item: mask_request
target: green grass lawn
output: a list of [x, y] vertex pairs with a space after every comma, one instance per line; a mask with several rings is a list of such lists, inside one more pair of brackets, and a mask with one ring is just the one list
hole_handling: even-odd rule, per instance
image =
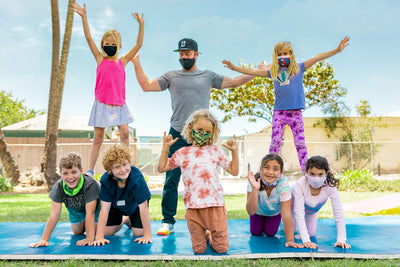
[[[200, 266], [305, 266], [377, 266], [400, 266], [400, 260], [365, 260], [343, 259], [276, 259], [228, 259], [219, 261], [191, 261], [187, 260], [165, 261], [96, 261], [74, 260], [46, 261], [0, 261], [0, 266], [78, 266], [82, 267], [89, 266], [189, 266], [193, 265]], [[46, 222], [50, 213], [51, 205], [51, 201], [47, 194], [0, 194], [0, 222]], [[248, 215], [245, 209], [246, 199], [246, 195], [227, 195], [225, 197], [228, 214], [228, 219], [248, 219]], [[343, 203], [378, 197], [393, 193], [391, 192], [369, 192], [365, 193], [357, 192], [340, 192], [341, 199]], [[150, 216], [152, 221], [158, 221], [162, 219], [161, 210], [161, 196], [157, 195], [153, 195], [150, 204]], [[320, 218], [333, 218], [333, 214], [329, 201], [321, 210], [319, 214]], [[178, 212], [175, 219], [179, 220], [184, 219], [185, 207], [180, 196], [178, 203]], [[68, 222], [68, 214], [64, 206], [60, 221], [63, 222]], [[355, 213], [345, 213], [346, 217], [359, 217], [363, 215]]]
[[[47, 194], [0, 194], [0, 222], [46, 222], [50, 213], [51, 207], [51, 201]], [[226, 195], [225, 198], [226, 204], [226, 208], [228, 212], [228, 219], [248, 219], [248, 215], [245, 209], [246, 201], [246, 195]], [[378, 197], [390, 194], [392, 192], [340, 192], [341, 199], [343, 203]], [[150, 216], [152, 221], [158, 221], [162, 219], [161, 208], [161, 195], [153, 195], [150, 204]], [[328, 201], [319, 213], [319, 218], [334, 218], [329, 200]], [[175, 218], [178, 220], [184, 220], [185, 208], [181, 196], [178, 201], [178, 211]], [[63, 209], [60, 220], [62, 222], [68, 222], [68, 213], [63, 205]], [[362, 215], [355, 213], [345, 213], [346, 217], [357, 217]]]

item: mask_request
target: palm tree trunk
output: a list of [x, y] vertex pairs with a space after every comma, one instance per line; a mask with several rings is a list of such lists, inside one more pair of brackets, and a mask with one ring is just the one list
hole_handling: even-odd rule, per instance
[[44, 157], [42, 161], [42, 171], [49, 187], [51, 187], [61, 177], [56, 173], [57, 157], [57, 145], [58, 129], [63, 91], [66, 70], [66, 66], [71, 38], [73, 17], [72, 4], [76, 0], [69, 0], [65, 29], [64, 38], [61, 55], [61, 60], [59, 56], [60, 38], [58, 0], [51, 0], [52, 23], [53, 27], [53, 41], [52, 64], [49, 98], [47, 121], [45, 140]]
[[12, 179], [11, 182], [13, 183], [17, 183], [19, 178], [20, 174], [18, 166], [11, 155], [7, 148], [7, 145], [4, 134], [3, 134], [1, 126], [0, 127], [0, 156], [2, 164], [5, 170], [6, 177]]

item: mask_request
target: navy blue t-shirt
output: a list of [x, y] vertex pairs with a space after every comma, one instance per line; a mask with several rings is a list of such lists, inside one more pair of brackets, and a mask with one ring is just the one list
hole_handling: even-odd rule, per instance
[[136, 167], [132, 166], [131, 171], [127, 179], [126, 184], [124, 188], [119, 188], [117, 181], [113, 179], [113, 175], [107, 172], [103, 174], [100, 181], [101, 185], [100, 194], [100, 200], [107, 202], [111, 202], [112, 206], [117, 209], [121, 211], [126, 216], [132, 215], [135, 211], [138, 205], [150, 199], [151, 198], [151, 194], [142, 174]]

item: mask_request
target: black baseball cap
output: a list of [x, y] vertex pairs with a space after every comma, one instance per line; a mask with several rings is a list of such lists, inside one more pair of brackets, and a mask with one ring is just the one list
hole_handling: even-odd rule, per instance
[[177, 52], [187, 50], [191, 50], [198, 51], [198, 46], [196, 41], [192, 39], [188, 38], [183, 38], [185, 39], [181, 39], [178, 43], [178, 49], [174, 50], [174, 52]]

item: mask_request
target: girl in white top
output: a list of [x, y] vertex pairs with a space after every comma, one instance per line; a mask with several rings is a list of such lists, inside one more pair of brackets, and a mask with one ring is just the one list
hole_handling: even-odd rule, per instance
[[291, 194], [289, 184], [287, 178], [282, 174], [283, 170], [283, 160], [279, 155], [273, 154], [268, 154], [262, 159], [259, 171], [254, 176], [253, 172], [249, 171], [248, 176], [249, 183], [247, 189], [247, 198], [246, 209], [250, 217], [250, 232], [252, 235], [259, 236], [263, 233], [267, 236], [274, 236], [277, 232], [282, 218], [286, 238], [285, 247], [303, 248], [303, 245], [295, 243], [294, 238], [294, 230], [292, 225], [291, 204]]
[[318, 156], [313, 156], [306, 162], [306, 175], [298, 180], [292, 188], [292, 194], [294, 202], [294, 216], [292, 216], [294, 220], [294, 229], [297, 223], [298, 228], [304, 247], [309, 248], [316, 249], [318, 245], [310, 241], [310, 236], [315, 236], [317, 227], [318, 212], [326, 202], [328, 198], [330, 198], [337, 230], [337, 239], [335, 245], [333, 246], [347, 249], [351, 247], [350, 245], [346, 243], [346, 232], [345, 219], [342, 205], [337, 188], [339, 184], [339, 180], [335, 179], [329, 168], [328, 162], [324, 157]]

